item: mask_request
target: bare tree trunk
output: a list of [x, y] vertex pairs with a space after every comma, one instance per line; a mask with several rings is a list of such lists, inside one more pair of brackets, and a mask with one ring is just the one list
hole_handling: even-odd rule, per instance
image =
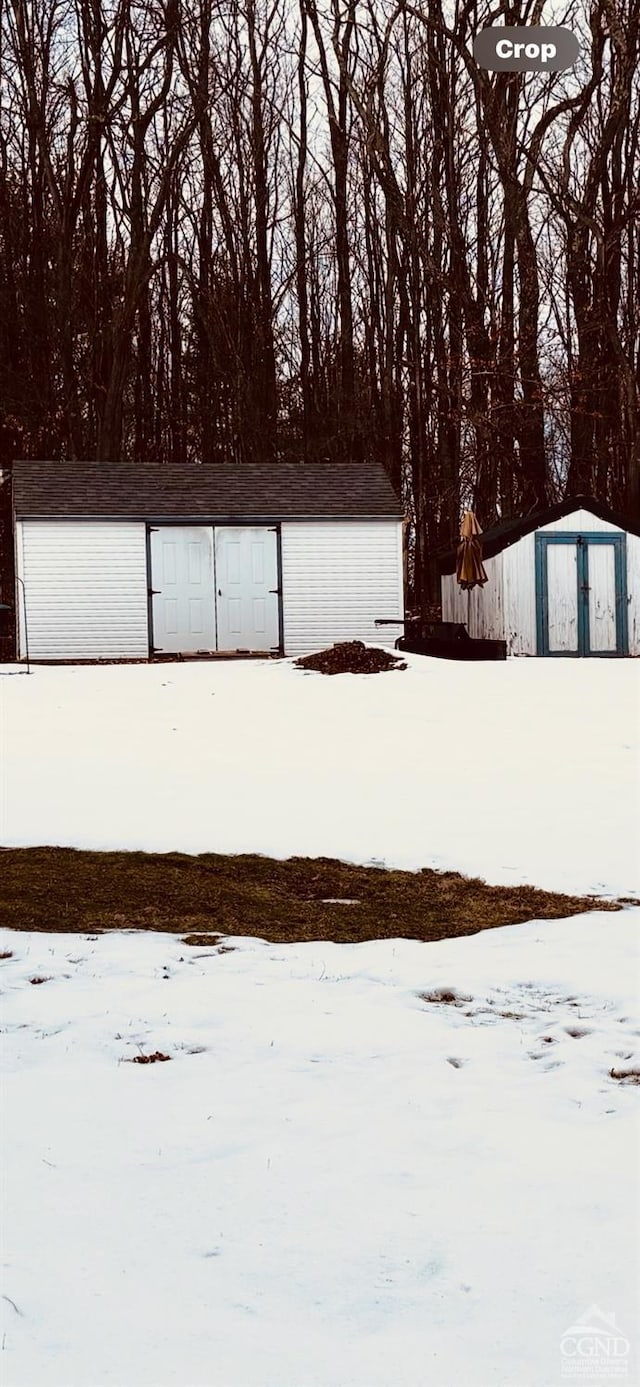
[[251, 141], [255, 190], [256, 246], [257, 273], [256, 278], [257, 302], [258, 360], [261, 382], [261, 417], [262, 446], [266, 455], [274, 458], [277, 454], [277, 392], [273, 324], [273, 313], [268, 235], [268, 189], [264, 118], [263, 68], [258, 52], [255, 0], [246, 0], [247, 7], [246, 16], [251, 69]]
[[306, 198], [307, 159], [308, 147], [306, 58], [307, 52], [307, 14], [304, 0], [300, 0], [300, 34], [297, 67], [299, 110], [299, 141], [295, 185], [294, 217], [295, 221], [296, 265], [296, 282], [298, 305], [298, 322], [300, 346], [300, 384], [302, 403], [302, 454], [305, 461], [309, 458], [314, 421], [313, 416], [311, 386], [311, 354], [309, 336], [309, 319], [307, 267]]

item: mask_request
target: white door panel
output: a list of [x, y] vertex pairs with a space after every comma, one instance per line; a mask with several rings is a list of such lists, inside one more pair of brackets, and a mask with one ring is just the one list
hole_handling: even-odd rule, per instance
[[548, 620], [548, 641], [550, 652], [578, 652], [578, 599], [577, 576], [577, 553], [575, 544], [549, 544], [547, 548]]
[[279, 648], [279, 614], [277, 536], [275, 529], [262, 527], [220, 527], [215, 531], [216, 563], [216, 599], [218, 646], [219, 651], [232, 650], [270, 651]]
[[593, 544], [588, 546], [588, 599], [589, 621], [589, 649], [594, 652], [615, 652], [617, 647], [616, 611], [615, 549], [612, 544]]
[[212, 528], [205, 526], [163, 526], [150, 531], [153, 632], [154, 650], [171, 653], [189, 653], [216, 650]]

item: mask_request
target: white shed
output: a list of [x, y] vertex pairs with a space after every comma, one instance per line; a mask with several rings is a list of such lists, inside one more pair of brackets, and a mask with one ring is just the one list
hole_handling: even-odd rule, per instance
[[[145, 658], [155, 655], [242, 652], [299, 655], [347, 638], [394, 644], [404, 615], [401, 505], [384, 471], [378, 467], [273, 464], [242, 468], [201, 466], [186, 468], [32, 461], [13, 464], [13, 504], [15, 521], [19, 658], [62, 660]], [[399, 625], [375, 629], [375, 618], [398, 616]]]
[[483, 560], [488, 578], [487, 584], [468, 593], [457, 586], [454, 552], [441, 562], [442, 617], [444, 621], [464, 622], [471, 637], [503, 639], [510, 655], [573, 656], [611, 656], [640, 655], [640, 528], [591, 498], [574, 497], [539, 513], [498, 525], [482, 535]]

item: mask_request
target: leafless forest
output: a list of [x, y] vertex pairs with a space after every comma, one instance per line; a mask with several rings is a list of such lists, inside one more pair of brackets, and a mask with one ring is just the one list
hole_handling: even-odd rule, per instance
[[[416, 590], [433, 590], [434, 558], [455, 536], [461, 502], [472, 500], [484, 524], [577, 491], [589, 492], [640, 519], [640, 0], [568, 0], [563, 8], [533, 0], [491, 5], [479, 0], [130, 0], [0, 0], [0, 445], [5, 462], [13, 456], [181, 463], [214, 460], [240, 465], [259, 459], [382, 459], [406, 498], [416, 533]], [[470, 55], [474, 34], [487, 23], [566, 23], [581, 39], [581, 62], [565, 74], [491, 74], [478, 68]]]

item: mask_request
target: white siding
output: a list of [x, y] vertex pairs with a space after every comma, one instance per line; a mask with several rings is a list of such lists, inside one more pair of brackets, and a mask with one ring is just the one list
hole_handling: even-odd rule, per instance
[[[18, 523], [18, 573], [24, 582], [29, 652], [31, 659], [83, 659], [148, 657], [148, 635], [146, 545], [144, 524], [111, 522], [25, 521]], [[20, 658], [26, 656], [24, 618], [20, 599]]]
[[481, 589], [473, 589], [470, 596], [458, 586], [455, 574], [442, 576], [442, 615], [444, 621], [463, 622], [473, 638], [506, 639], [509, 655], [536, 655], [535, 554], [535, 541], [532, 533], [492, 558], [483, 560], [489, 582]]
[[324, 648], [341, 640], [359, 639], [379, 645], [392, 646], [403, 630], [402, 625], [376, 628], [375, 618], [403, 618], [403, 589], [402, 521], [374, 521], [286, 522], [281, 527], [284, 641], [285, 655], [297, 655]]
[[628, 533], [626, 538], [627, 560], [628, 631], [629, 655], [640, 656], [640, 538]]
[[499, 555], [483, 561], [488, 580], [484, 586], [474, 588], [470, 591], [462, 590], [458, 584], [455, 573], [442, 577], [442, 620], [463, 623], [473, 638], [492, 639], [504, 639], [504, 608], [503, 555]]
[[492, 558], [483, 560], [489, 581], [482, 589], [474, 588], [470, 595], [458, 586], [455, 574], [442, 576], [442, 620], [463, 622], [472, 638], [506, 639], [508, 654], [536, 655], [535, 558], [535, 542], [532, 534]]
[[441, 597], [442, 621], [455, 621], [459, 619], [456, 614], [457, 608], [457, 602], [458, 590], [454, 575], [446, 574], [441, 576]]
[[532, 532], [503, 552], [503, 564], [505, 595], [505, 634], [509, 655], [535, 655], [537, 650], [535, 576], [535, 537]]
[[606, 521], [602, 521], [590, 511], [583, 509], [578, 509], [560, 519], [540, 527], [538, 532], [543, 534], [549, 532], [560, 531], [579, 532], [587, 532], [591, 531], [600, 532], [622, 533], [619, 527]]

